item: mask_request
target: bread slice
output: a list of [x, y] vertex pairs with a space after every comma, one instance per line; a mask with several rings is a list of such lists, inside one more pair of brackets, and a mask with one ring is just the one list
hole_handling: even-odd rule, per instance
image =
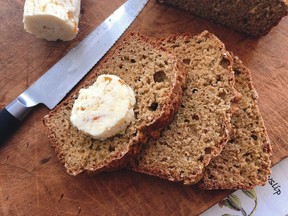
[[159, 140], [151, 140], [143, 146], [141, 152], [136, 158], [136, 160], [130, 161], [130, 169], [140, 172], [161, 177], [168, 180], [182, 182], [185, 184], [193, 184], [202, 178], [204, 167], [208, 165], [211, 159], [219, 155], [223, 147], [227, 142], [229, 138], [231, 102], [235, 98], [236, 93], [233, 87], [234, 83], [234, 78], [232, 68], [232, 59], [230, 55], [226, 50], [223, 43], [215, 36], [204, 30], [200, 35], [193, 37], [187, 34], [179, 35], [174, 35], [168, 38], [158, 41], [160, 45], [173, 53], [185, 64], [188, 71], [187, 88], [183, 94], [183, 100], [179, 110], [173, 122], [162, 131]]
[[265, 128], [264, 123], [259, 111], [257, 103], [257, 94], [253, 86], [250, 72], [237, 57], [234, 57], [234, 63], [233, 68], [235, 72], [235, 89], [243, 95], [238, 103], [239, 109], [232, 117], [233, 134], [229, 142], [218, 157], [212, 160], [204, 172], [204, 176], [199, 184], [200, 187], [204, 189], [250, 189], [258, 185], [263, 185], [265, 184], [270, 173], [270, 165], [271, 145]]
[[158, 2], [165, 3], [190, 12], [201, 17], [206, 18], [217, 23], [222, 24], [233, 29], [237, 31], [242, 32], [253, 37], [261, 36], [267, 34], [273, 26], [277, 25], [282, 18], [287, 15], [288, 9], [288, 5], [286, 0], [272, 0], [250, 1], [246, 1], [232, 0], [228, 1], [216, 0], [170, 0], [158, 0]]
[[55, 148], [59, 158], [66, 168], [69, 174], [76, 175], [82, 172], [91, 172], [96, 173], [101, 171], [119, 168], [125, 165], [130, 157], [137, 153], [141, 143], [145, 142], [149, 135], [155, 136], [160, 132], [157, 132], [168, 123], [176, 112], [180, 105], [182, 96], [182, 90], [186, 81], [186, 71], [181, 62], [176, 59], [176, 57], [160, 49], [146, 38], [136, 33], [131, 33], [131, 35], [124, 39], [123, 43], [98, 66], [96, 68], [94, 76], [87, 81], [82, 87], [91, 85], [100, 74], [112, 74], [118, 76], [126, 82], [134, 91], [136, 95], [136, 104], [134, 109], [136, 120], [129, 125], [124, 134], [119, 134], [104, 141], [95, 139], [81, 132], [71, 125], [70, 120], [70, 115], [72, 107], [78, 93], [74, 94], [59, 105], [46, 116], [44, 118], [44, 124], [48, 130], [48, 136], [52, 144]]

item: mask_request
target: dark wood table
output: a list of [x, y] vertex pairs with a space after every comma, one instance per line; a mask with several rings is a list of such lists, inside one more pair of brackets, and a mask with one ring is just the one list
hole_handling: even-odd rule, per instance
[[[94, 176], [83, 176], [77, 177], [69, 176], [56, 157], [54, 150], [48, 141], [42, 119], [49, 111], [45, 106], [38, 106], [29, 116], [18, 131], [0, 147], [0, 215], [151, 215], [198, 215], [230, 193], [232, 191], [203, 191], [194, 186], [186, 186], [126, 170], [121, 170], [110, 173], [105, 173]], [[267, 36], [257, 39], [250, 39], [243, 35], [178, 10], [158, 4], [154, 0], [150, 0], [147, 6], [129, 29], [129, 31], [137, 31], [148, 36], [166, 36], [173, 33], [189, 32], [194, 35], [206, 29], [215, 34], [226, 44], [228, 50], [233, 51], [251, 70], [255, 86], [259, 94], [259, 106], [265, 122], [272, 142], [273, 150], [272, 161], [274, 165], [288, 156], [288, 17], [284, 18]], [[1, 108], [10, 102], [21, 93], [54, 64], [124, 2], [124, 0], [112, 0], [106, 1], [82, 0], [82, 6], [79, 36], [71, 42], [47, 42], [25, 32], [22, 24], [24, 0], [0, 1], [0, 102]]]

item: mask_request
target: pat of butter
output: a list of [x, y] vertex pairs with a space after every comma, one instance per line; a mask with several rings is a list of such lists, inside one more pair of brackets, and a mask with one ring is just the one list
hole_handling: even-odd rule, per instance
[[80, 89], [79, 96], [75, 101], [71, 113], [70, 120], [72, 124], [80, 130], [96, 139], [104, 140], [115, 135], [123, 133], [127, 127], [135, 118], [133, 108], [136, 102], [135, 94], [131, 87], [126, 84], [122, 79], [114, 75], [102, 75], [97, 78], [95, 83], [87, 88]]
[[52, 41], [60, 40], [67, 41], [71, 40], [77, 36], [78, 30], [78, 26], [80, 11], [81, 0], [26, 0], [24, 7], [23, 21], [24, 25], [24, 29], [29, 33], [36, 35], [37, 37]]

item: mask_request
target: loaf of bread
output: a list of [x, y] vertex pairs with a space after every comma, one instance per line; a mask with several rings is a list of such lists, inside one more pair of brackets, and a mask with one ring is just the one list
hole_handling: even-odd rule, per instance
[[204, 176], [199, 184], [200, 187], [204, 189], [250, 189], [258, 185], [264, 185], [267, 181], [268, 176], [270, 173], [270, 165], [271, 145], [265, 128], [264, 123], [259, 111], [257, 103], [257, 94], [252, 84], [250, 72], [237, 57], [234, 57], [234, 63], [233, 68], [235, 72], [235, 88], [243, 95], [238, 103], [239, 109], [232, 117], [233, 133], [230, 140], [224, 148], [220, 155], [211, 161], [204, 172]]
[[168, 38], [157, 41], [161, 46], [176, 55], [178, 59], [184, 63], [188, 71], [187, 84], [187, 89], [184, 91], [182, 103], [179, 110], [172, 123], [167, 126], [162, 132], [159, 140], [151, 139], [145, 143], [140, 153], [135, 160], [130, 161], [130, 169], [140, 172], [156, 176], [173, 181], [183, 182], [185, 184], [192, 184], [198, 182], [202, 176], [204, 168], [208, 165], [211, 159], [219, 155], [223, 147], [227, 142], [229, 138], [231, 107], [231, 103], [237, 95], [233, 87], [234, 83], [234, 78], [232, 68], [232, 59], [230, 55], [226, 50], [224, 44], [215, 36], [206, 31], [199, 35], [192, 37], [188, 34], [180, 35], [174, 35]]
[[81, 87], [88, 86], [95, 82], [98, 75], [105, 74], [112, 74], [118, 76], [123, 80], [135, 91], [136, 103], [134, 107], [135, 119], [127, 128], [125, 133], [119, 134], [105, 140], [99, 140], [87, 135], [80, 131], [70, 123], [70, 115], [73, 104], [79, 93], [74, 94], [59, 105], [46, 116], [44, 118], [44, 124], [48, 130], [48, 136], [52, 144], [55, 148], [59, 158], [66, 168], [69, 174], [76, 175], [82, 172], [96, 173], [102, 171], [115, 169], [124, 166], [133, 155], [138, 153], [138, 150], [143, 142], [146, 142], [147, 136], [158, 136], [159, 130], [169, 123], [180, 106], [183, 89], [185, 85], [187, 73], [182, 63], [177, 60], [175, 56], [160, 49], [146, 38], [136, 33], [131, 33], [101, 64], [96, 67], [95, 74]]
[[228, 1], [216, 0], [210, 1], [212, 0], [157, 0], [159, 2], [174, 6], [181, 9], [188, 11], [194, 14], [212, 21], [226, 26], [235, 30], [246, 34], [250, 36], [255, 37], [261, 36], [267, 34], [273, 26], [277, 25], [282, 18], [287, 15], [288, 9], [288, 5], [286, 0], [272, 0], [250, 1], [246, 1], [232, 0]]

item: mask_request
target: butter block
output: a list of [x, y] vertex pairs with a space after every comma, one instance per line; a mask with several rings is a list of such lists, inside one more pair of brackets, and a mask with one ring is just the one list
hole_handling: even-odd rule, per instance
[[49, 41], [54, 41], [58, 40], [67, 41], [71, 40], [76, 37], [79, 30], [78, 27], [80, 11], [81, 4], [81, 0], [26, 0], [24, 7], [23, 21], [24, 25], [24, 29], [29, 33], [36, 35], [37, 37], [45, 39]]

